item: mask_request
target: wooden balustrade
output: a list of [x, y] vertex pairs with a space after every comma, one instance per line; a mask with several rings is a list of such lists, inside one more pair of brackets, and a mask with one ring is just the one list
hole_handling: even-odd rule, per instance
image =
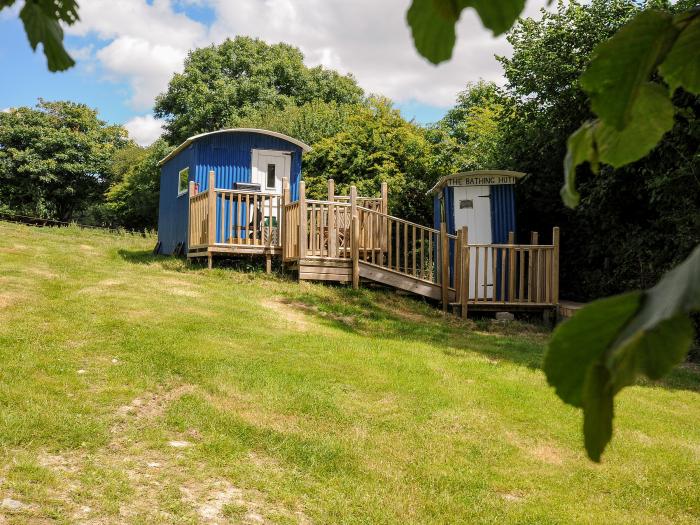
[[[364, 270], [394, 282], [408, 278], [429, 296], [441, 300], [445, 309], [451, 301], [462, 305], [462, 315], [466, 315], [466, 305], [511, 304], [546, 306], [559, 304], [559, 229], [553, 228], [552, 244], [539, 244], [539, 236], [533, 232], [530, 244], [516, 244], [512, 232], [506, 244], [469, 244], [467, 228], [462, 228], [456, 235], [448, 234], [444, 223], [439, 230], [387, 215], [386, 185], [382, 184], [382, 197], [358, 197], [354, 186], [348, 197], [334, 195], [333, 180], [329, 181], [329, 201], [306, 199], [304, 181], [299, 182], [299, 201], [291, 203], [288, 182], [284, 181], [283, 194], [213, 189], [214, 177], [210, 174], [210, 190], [194, 194], [194, 183], [190, 184], [188, 241], [190, 250], [224, 245], [280, 248], [284, 262], [315, 260], [335, 261], [335, 269], [351, 262], [353, 286], [359, 285], [360, 263], [367, 265]], [[343, 270], [327, 270], [341, 274]]]
[[359, 230], [359, 258], [362, 262], [370, 264], [433, 283], [439, 283], [440, 277], [436, 270], [439, 266], [440, 254], [437, 250], [439, 243], [440, 231], [365, 208], [358, 208]]
[[208, 242], [208, 196], [207, 192], [201, 193], [195, 195], [193, 188], [195, 183], [190, 183], [190, 189], [189, 210], [188, 233], [188, 246], [192, 249], [207, 246]]
[[469, 275], [463, 277], [468, 288], [468, 299], [474, 303], [520, 303], [557, 304], [558, 272], [554, 271], [557, 257], [555, 245], [481, 244], [468, 245]]
[[277, 247], [281, 245], [280, 228], [282, 221], [281, 195], [269, 193], [216, 189], [216, 205], [218, 225], [216, 233], [216, 242], [222, 244]]

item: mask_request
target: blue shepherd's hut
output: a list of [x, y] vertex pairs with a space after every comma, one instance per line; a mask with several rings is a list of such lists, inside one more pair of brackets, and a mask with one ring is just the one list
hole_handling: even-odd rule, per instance
[[[283, 178], [288, 179], [291, 201], [296, 200], [301, 176], [302, 154], [310, 150], [309, 146], [298, 140], [283, 134], [266, 130], [246, 128], [234, 128], [199, 134], [187, 139], [159, 163], [161, 171], [158, 231], [159, 252], [168, 254], [176, 252], [191, 254], [200, 237], [207, 236], [201, 243], [206, 246], [245, 244], [252, 254], [254, 245], [265, 245], [266, 225], [271, 233], [278, 216], [277, 209], [283, 189]], [[208, 206], [205, 202], [198, 203], [196, 196], [209, 191], [210, 179], [216, 192], [212, 199], [217, 219], [211, 216], [209, 222], [215, 229], [193, 224], [199, 220], [200, 208]], [[271, 242], [259, 249], [270, 251]]]

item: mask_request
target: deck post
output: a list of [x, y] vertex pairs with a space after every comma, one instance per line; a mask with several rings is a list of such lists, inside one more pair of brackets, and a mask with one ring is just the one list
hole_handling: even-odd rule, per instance
[[515, 292], [515, 285], [516, 261], [514, 244], [515, 244], [515, 233], [509, 230], [508, 237], [508, 244], [510, 245], [508, 249], [508, 291], [507, 300], [510, 302], [514, 302]]
[[195, 227], [193, 223], [191, 199], [194, 197], [195, 187], [195, 181], [189, 181], [188, 188], [188, 222], [187, 249], [192, 244], [192, 240]]
[[335, 208], [333, 204], [335, 193], [334, 179], [328, 179], [328, 202], [329, 200], [328, 211], [327, 225], [328, 235], [327, 233], [328, 241], [328, 248], [327, 252], [329, 257], [336, 257], [337, 253], [337, 234], [335, 224]]
[[[535, 302], [539, 302], [539, 293], [540, 287], [539, 278], [540, 280], [539, 271], [539, 248], [533, 248], [530, 252], [532, 269], [531, 277], [532, 301]], [[539, 233], [535, 231], [531, 231], [531, 245], [535, 246], [539, 245]]]
[[388, 186], [386, 182], [381, 182], [381, 188], [380, 192], [382, 204], [382, 207], [381, 212], [384, 214], [388, 214]]
[[449, 247], [446, 224], [441, 221], [440, 228], [440, 246], [441, 290], [442, 307], [444, 312], [447, 312], [449, 307]]
[[462, 258], [461, 260], [462, 252], [461, 248], [462, 246], [462, 231], [461, 228], [456, 233], [456, 239], [454, 243], [453, 262], [453, 281], [455, 292], [455, 303], [459, 303], [461, 299], [462, 269]]
[[289, 204], [290, 198], [290, 193], [289, 180], [287, 177], [283, 177], [282, 182], [282, 191], [279, 222], [278, 231], [279, 229], [279, 237], [278, 242], [279, 242], [282, 254], [282, 260], [284, 261], [287, 256], [287, 248], [286, 244], [287, 240], [286, 225], [287, 221], [286, 212], [286, 205]]
[[307, 238], [307, 209], [305, 191], [305, 182], [300, 180], [299, 185], [299, 260], [306, 258]]
[[461, 318], [467, 319], [468, 307], [469, 289], [470, 277], [469, 273], [470, 267], [468, 241], [468, 229], [465, 225], [461, 230], [462, 234], [461, 239], [462, 244], [459, 248], [462, 254], [461, 258], [462, 266], [461, 275], [462, 273], [461, 288], [459, 289], [461, 306]]
[[215, 186], [215, 172], [211, 170], [208, 176], [208, 215], [207, 219], [208, 245], [211, 246], [216, 243], [216, 199]]
[[267, 253], [266, 256], [266, 273], [269, 274], [272, 272], [272, 257], [270, 253]]
[[352, 283], [353, 289], [359, 289], [359, 218], [357, 215], [353, 215], [351, 221], [351, 233], [352, 273]]
[[[386, 182], [381, 182], [380, 192], [381, 200], [381, 213], [388, 216], [388, 186]], [[387, 226], [386, 220], [383, 219], [380, 228], [380, 246], [382, 253], [386, 253], [387, 249]]]
[[554, 227], [552, 235], [553, 252], [552, 265], [552, 302], [558, 309], [559, 297], [559, 262], [560, 240], [560, 231], [559, 227]]

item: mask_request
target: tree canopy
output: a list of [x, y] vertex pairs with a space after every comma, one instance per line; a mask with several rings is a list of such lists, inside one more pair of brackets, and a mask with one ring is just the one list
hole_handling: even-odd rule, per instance
[[21, 107], [0, 114], [0, 203], [17, 212], [39, 217], [70, 221], [101, 200], [102, 194], [111, 182], [109, 166], [113, 155], [127, 143], [126, 132], [121, 126], [111, 126], [97, 118], [97, 112], [85, 105], [68, 102], [48, 102], [41, 100], [35, 108]]
[[173, 75], [166, 92], [158, 96], [155, 105], [155, 115], [166, 120], [165, 137], [170, 143], [178, 143], [195, 134], [220, 128], [238, 126], [240, 122], [270, 108], [280, 109], [292, 105], [298, 106], [314, 101], [344, 104], [359, 103], [364, 93], [351, 75], [343, 75], [320, 66], [309, 68], [303, 62], [304, 56], [298, 48], [282, 43], [270, 45], [261, 40], [240, 36], [211, 46], [191, 51], [186, 59], [183, 72]]

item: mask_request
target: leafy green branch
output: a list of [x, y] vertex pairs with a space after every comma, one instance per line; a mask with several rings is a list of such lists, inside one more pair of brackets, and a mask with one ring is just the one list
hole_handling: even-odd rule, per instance
[[[32, 49], [36, 50], [38, 44], [42, 43], [43, 51], [47, 59], [48, 69], [53, 72], [66, 70], [73, 66], [75, 62], [66, 51], [63, 44], [64, 35], [61, 23], [71, 25], [78, 21], [78, 3], [74, 0], [25, 0], [25, 4], [20, 11], [19, 16], [23, 23], [25, 31]], [[0, 0], [0, 10], [10, 7], [15, 4], [16, 0]]]

